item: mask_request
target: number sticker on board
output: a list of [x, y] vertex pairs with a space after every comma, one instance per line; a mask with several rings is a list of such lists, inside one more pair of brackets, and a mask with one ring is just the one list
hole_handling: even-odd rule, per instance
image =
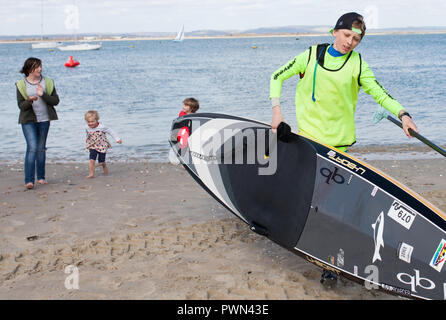
[[388, 212], [388, 216], [409, 230], [416, 216], [416, 214], [410, 211], [397, 201], [394, 201], [391, 206]]

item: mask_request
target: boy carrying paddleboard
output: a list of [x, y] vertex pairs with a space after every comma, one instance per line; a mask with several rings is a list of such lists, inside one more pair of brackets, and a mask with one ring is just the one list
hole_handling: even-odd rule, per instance
[[418, 133], [417, 128], [411, 117], [398, 101], [391, 97], [378, 82], [367, 64], [355, 49], [365, 35], [366, 26], [362, 16], [355, 12], [351, 12], [343, 15], [339, 18], [334, 28], [330, 31], [334, 38], [334, 43], [328, 44], [314, 45], [288, 62], [273, 73], [270, 82], [270, 98], [272, 103], [273, 113], [271, 125], [274, 131], [283, 120], [280, 104], [280, 96], [283, 81], [295, 75], [301, 75], [297, 86], [295, 99], [296, 111], [299, 133], [344, 151], [356, 142], [355, 125], [355, 111], [361, 86], [365, 92], [373, 96], [374, 100], [401, 120], [406, 135], [410, 138], [409, 128]]

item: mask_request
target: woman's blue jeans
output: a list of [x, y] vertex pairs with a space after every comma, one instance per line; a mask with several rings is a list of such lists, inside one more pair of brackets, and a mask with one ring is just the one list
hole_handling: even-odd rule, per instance
[[43, 122], [34, 122], [22, 124], [22, 130], [26, 140], [27, 146], [24, 165], [25, 173], [25, 184], [32, 182], [34, 184], [36, 172], [37, 174], [37, 180], [45, 179], [46, 146], [46, 141], [50, 125], [50, 121]]

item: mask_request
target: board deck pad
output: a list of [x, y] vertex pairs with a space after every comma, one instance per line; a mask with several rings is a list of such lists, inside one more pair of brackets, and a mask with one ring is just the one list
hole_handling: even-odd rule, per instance
[[[191, 176], [212, 196], [234, 214], [248, 224], [252, 230], [270, 239], [321, 267], [343, 275], [374, 289], [381, 289], [393, 294], [422, 299], [446, 299], [446, 269], [443, 265], [446, 257], [446, 223], [444, 214], [405, 186], [368, 165], [343, 152], [294, 133], [285, 141], [277, 139], [267, 124], [253, 120], [221, 114], [197, 113], [175, 119], [172, 123], [170, 143], [173, 150]], [[185, 127], [187, 133], [180, 137], [178, 132]]]

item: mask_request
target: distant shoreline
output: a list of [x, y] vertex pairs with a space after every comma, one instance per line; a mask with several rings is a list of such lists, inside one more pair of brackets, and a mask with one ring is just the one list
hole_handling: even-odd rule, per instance
[[[225, 39], [248, 38], [260, 38], [283, 37], [296, 37], [294, 38], [306, 37], [329, 36], [328, 30], [327, 33], [291, 33], [269, 34], [233, 34], [209, 36], [185, 36], [185, 40], [192, 39]], [[118, 41], [142, 41], [147, 40], [166, 41], [173, 40], [175, 36], [151, 37], [147, 36], [135, 37], [125, 37], [106, 36], [102, 37], [86, 37], [78, 41], [85, 42]], [[8, 40], [6, 39], [0, 40], [0, 43], [6, 44], [7, 43], [26, 43], [49, 42], [59, 41], [62, 42], [74, 42], [75, 40], [70, 37], [61, 37], [57, 38], [54, 38], [42, 40], [33, 38], [15, 39]], [[367, 36], [386, 35], [412, 35], [416, 34], [419, 35], [426, 34], [424, 35], [433, 34], [446, 34], [446, 30], [441, 30], [437, 31], [400, 31], [378, 32], [367, 33]]]

